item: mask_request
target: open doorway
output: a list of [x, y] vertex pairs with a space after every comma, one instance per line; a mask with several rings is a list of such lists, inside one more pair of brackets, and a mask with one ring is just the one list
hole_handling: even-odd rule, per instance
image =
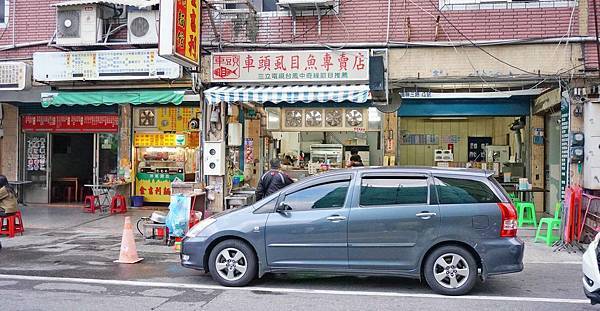
[[93, 183], [94, 175], [94, 134], [52, 134], [51, 159], [51, 173], [50, 203], [72, 203], [81, 201], [85, 193], [85, 189], [83, 185]]

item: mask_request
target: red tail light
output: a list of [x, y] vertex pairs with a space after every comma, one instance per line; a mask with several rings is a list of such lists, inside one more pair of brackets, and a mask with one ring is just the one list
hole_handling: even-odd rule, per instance
[[517, 226], [518, 226], [516, 210], [512, 203], [498, 203], [502, 215], [500, 237], [515, 237], [517, 234]]

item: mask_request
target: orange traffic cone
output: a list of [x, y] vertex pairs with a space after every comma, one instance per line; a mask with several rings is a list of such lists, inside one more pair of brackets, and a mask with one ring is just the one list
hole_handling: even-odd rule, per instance
[[130, 217], [125, 217], [123, 233], [120, 251], [119, 259], [113, 262], [119, 263], [132, 264], [137, 263], [143, 260], [143, 258], [139, 258], [137, 253], [135, 241], [133, 233], [133, 228]]

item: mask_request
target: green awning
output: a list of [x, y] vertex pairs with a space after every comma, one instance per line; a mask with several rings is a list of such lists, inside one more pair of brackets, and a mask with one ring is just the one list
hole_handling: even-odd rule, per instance
[[41, 100], [43, 107], [56, 106], [61, 106], [92, 105], [96, 106], [101, 105], [128, 104], [136, 105], [145, 104], [171, 104], [178, 105], [182, 103], [184, 98], [184, 90], [139, 90], [135, 91], [127, 90], [121, 91], [62, 91], [51, 93], [42, 93]]

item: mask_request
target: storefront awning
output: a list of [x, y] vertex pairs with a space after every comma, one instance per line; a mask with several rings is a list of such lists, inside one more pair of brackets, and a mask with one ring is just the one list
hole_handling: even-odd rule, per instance
[[292, 86], [236, 86], [214, 87], [204, 91], [205, 99], [209, 104], [216, 104], [220, 102], [232, 103], [239, 102], [272, 103], [276, 104], [283, 103], [310, 103], [317, 102], [321, 103], [332, 102], [340, 103], [342, 102], [365, 103], [371, 99], [369, 85], [296, 85]]
[[63, 91], [51, 93], [42, 93], [42, 106], [45, 107], [66, 105], [67, 106], [90, 105], [96, 106], [101, 105], [128, 104], [136, 105], [145, 104], [169, 104], [180, 105], [184, 100], [184, 90], [148, 90], [134, 91], [125, 90], [121, 91]]

